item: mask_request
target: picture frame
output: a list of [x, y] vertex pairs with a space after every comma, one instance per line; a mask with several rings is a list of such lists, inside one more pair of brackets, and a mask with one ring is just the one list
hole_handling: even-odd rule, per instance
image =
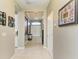
[[1, 25], [5, 26], [6, 24], [6, 13], [1, 11], [0, 12], [0, 25]]
[[59, 17], [58, 21], [58, 25], [61, 26], [73, 24], [78, 24], [78, 0], [70, 0], [67, 4], [62, 7], [58, 12], [58, 19]]
[[2, 15], [2, 11], [0, 11], [0, 25], [2, 25], [2, 18], [3, 20]]
[[15, 21], [13, 17], [9, 16], [8, 17], [8, 26], [11, 27], [15, 27]]

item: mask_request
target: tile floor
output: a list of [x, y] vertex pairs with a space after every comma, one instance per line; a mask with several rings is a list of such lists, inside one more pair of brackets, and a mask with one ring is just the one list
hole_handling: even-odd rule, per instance
[[29, 42], [26, 46], [26, 48], [24, 49], [17, 49], [16, 48], [15, 53], [14, 56], [10, 59], [52, 59], [48, 51], [44, 48], [43, 48], [41, 44], [35, 44], [31, 42]]

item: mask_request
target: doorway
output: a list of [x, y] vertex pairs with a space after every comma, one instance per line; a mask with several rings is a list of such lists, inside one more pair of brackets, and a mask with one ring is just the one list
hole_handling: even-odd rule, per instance
[[41, 22], [39, 21], [32, 21], [31, 26], [31, 28], [32, 40], [33, 38], [32, 43], [33, 43], [37, 44], [42, 45], [42, 31]]

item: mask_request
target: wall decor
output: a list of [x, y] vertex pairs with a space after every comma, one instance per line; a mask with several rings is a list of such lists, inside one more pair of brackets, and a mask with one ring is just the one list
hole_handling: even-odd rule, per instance
[[2, 25], [2, 12], [0, 10], [0, 25]]
[[0, 12], [0, 25], [4, 25], [5, 27], [6, 23], [6, 13], [1, 11]]
[[79, 0], [70, 0], [66, 5], [59, 10], [58, 14], [59, 18], [58, 21], [58, 25], [61, 26], [73, 24], [78, 24], [78, 5], [77, 1]]
[[15, 21], [13, 17], [9, 16], [8, 17], [8, 26], [11, 27], [15, 27]]

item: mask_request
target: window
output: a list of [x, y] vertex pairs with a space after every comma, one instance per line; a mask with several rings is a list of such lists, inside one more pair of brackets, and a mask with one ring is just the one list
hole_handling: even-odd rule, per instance
[[41, 23], [39, 22], [32, 22], [32, 25], [41, 25]]

